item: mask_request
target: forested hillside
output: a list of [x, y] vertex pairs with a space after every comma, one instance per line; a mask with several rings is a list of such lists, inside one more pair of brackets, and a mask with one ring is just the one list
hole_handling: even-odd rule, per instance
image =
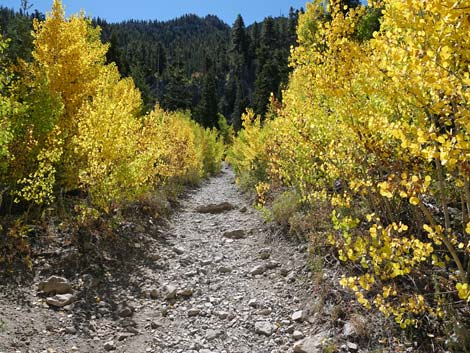
[[[156, 103], [167, 110], [189, 109], [194, 119], [207, 127], [217, 127], [220, 113], [239, 130], [241, 123], [240, 116], [247, 107], [252, 107], [258, 113], [265, 116], [271, 92], [281, 101], [281, 89], [286, 85], [289, 73], [288, 62], [290, 47], [296, 43], [296, 29], [299, 10], [290, 9], [289, 17], [266, 18], [263, 22], [246, 25], [240, 15], [231, 27], [214, 16], [198, 17], [194, 15], [186, 15], [180, 18], [165, 22], [157, 21], [138, 21], [132, 20], [121, 23], [110, 23], [98, 18], [93, 20], [93, 25], [101, 27], [101, 39], [111, 45], [106, 55], [108, 63], [116, 63], [122, 76], [132, 77], [136, 85], [142, 93], [145, 109], [151, 110]], [[32, 49], [32, 39], [30, 35], [32, 23], [31, 18], [45, 16], [38, 13], [27, 15], [23, 12], [17, 13], [5, 8], [0, 8], [0, 26], [5, 36], [12, 39], [13, 45], [6, 51], [12, 59], [19, 57], [29, 60]]]

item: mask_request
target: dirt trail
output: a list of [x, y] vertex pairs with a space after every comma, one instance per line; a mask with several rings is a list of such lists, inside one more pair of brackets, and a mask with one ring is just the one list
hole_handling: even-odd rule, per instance
[[[207, 181], [199, 189], [189, 192], [181, 202], [181, 208], [171, 217], [169, 226], [163, 234], [141, 230], [136, 236], [138, 240], [121, 261], [107, 269], [99, 284], [95, 283], [92, 275], [82, 273], [70, 279], [78, 300], [64, 310], [52, 310], [44, 301], [44, 297], [37, 293], [35, 288], [18, 288], [12, 300], [12, 293], [5, 289], [0, 295], [0, 318], [3, 322], [0, 331], [0, 352], [102, 352], [106, 351], [138, 353], [153, 352], [173, 353], [179, 352], [204, 353], [293, 352], [293, 343], [316, 332], [315, 319], [310, 315], [309, 276], [304, 246], [288, 240], [281, 236], [274, 236], [259, 214], [250, 205], [246, 198], [235, 188], [233, 171], [225, 167], [220, 175]], [[226, 202], [234, 207], [219, 213], [201, 213], [199, 207]], [[36, 282], [44, 278], [44, 272], [36, 277]]]

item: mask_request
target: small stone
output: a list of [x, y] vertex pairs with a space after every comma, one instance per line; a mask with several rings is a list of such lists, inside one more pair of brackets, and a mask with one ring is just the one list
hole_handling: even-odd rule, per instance
[[228, 231], [223, 234], [223, 237], [228, 239], [237, 240], [246, 238], [246, 235], [244, 230], [241, 229], [239, 230]]
[[343, 328], [343, 334], [346, 338], [362, 336], [361, 335], [367, 325], [366, 320], [363, 316], [356, 314], [353, 319], [350, 320], [346, 322]]
[[295, 272], [290, 272], [286, 277], [286, 281], [289, 283], [295, 282], [296, 276]]
[[62, 277], [56, 276], [50, 276], [46, 281], [40, 282], [38, 286], [39, 290], [47, 294], [49, 293], [62, 294], [72, 293], [72, 288], [70, 284], [67, 279]]
[[159, 261], [161, 259], [161, 255], [159, 254], [151, 254], [150, 256], [149, 254], [149, 259], [153, 261]]
[[228, 211], [232, 210], [234, 207], [233, 205], [227, 202], [223, 202], [219, 204], [211, 204], [204, 206], [200, 206], [196, 208], [196, 212], [200, 213], [219, 214]]
[[132, 337], [132, 334], [130, 333], [121, 333], [117, 336], [117, 340], [121, 342], [122, 341], [126, 340], [127, 338]]
[[118, 310], [118, 315], [123, 318], [130, 317], [133, 315], [134, 309], [132, 307], [125, 305], [127, 306], [124, 306]]
[[247, 208], [245, 205], [244, 207], [243, 207], [239, 210], [241, 214], [242, 213], [246, 213], [248, 209]]
[[75, 297], [71, 294], [59, 294], [52, 297], [50, 297], [46, 298], [46, 303], [50, 306], [59, 307], [61, 308], [72, 303], [75, 299]]
[[272, 309], [270, 308], [265, 308], [258, 311], [258, 313], [259, 315], [266, 316], [270, 315], [272, 313]]
[[133, 334], [137, 335], [139, 334], [139, 330], [137, 328], [130, 326], [129, 325], [126, 329], [128, 332]]
[[218, 311], [214, 313], [218, 318], [224, 320], [228, 318], [229, 314], [228, 312], [222, 311]]
[[161, 327], [162, 325], [160, 323], [153, 321], [150, 323], [150, 327], [153, 329], [157, 329]]
[[200, 262], [202, 266], [207, 266], [212, 264], [212, 260], [208, 259], [203, 259], [205, 260], [201, 260]]
[[348, 341], [346, 344], [348, 349], [351, 351], [358, 351], [359, 348], [357, 344]]
[[171, 285], [166, 285], [164, 288], [164, 296], [166, 300], [171, 300], [176, 298], [177, 292], [177, 288], [173, 285], [169, 284]]
[[188, 298], [192, 296], [193, 296], [193, 290], [188, 288], [185, 289], [177, 291], [177, 296], [179, 297], [183, 297]]
[[323, 344], [327, 338], [327, 334], [322, 332], [314, 336], [310, 336], [302, 340], [295, 343], [293, 349], [295, 353], [320, 353], [323, 351], [322, 348]]
[[258, 265], [256, 266], [250, 270], [250, 274], [253, 276], [258, 275], [260, 275], [266, 272], [266, 266], [264, 265]]
[[68, 334], [75, 335], [77, 333], [77, 329], [76, 328], [72, 326], [67, 326], [69, 327], [65, 327], [65, 332]]
[[159, 291], [156, 289], [151, 289], [149, 293], [150, 297], [150, 298], [155, 299], [157, 299], [159, 296]]
[[258, 252], [260, 259], [266, 260], [267, 259], [271, 256], [271, 249], [269, 248], [265, 248], [263, 249], [262, 249]]
[[295, 340], [299, 340], [305, 337], [303, 333], [301, 331], [295, 330], [293, 333], [293, 337]]
[[280, 271], [281, 276], [286, 277], [289, 273], [289, 271], [285, 268], [281, 268]]
[[201, 311], [200, 309], [196, 308], [191, 308], [193, 309], [189, 309], [187, 313], [188, 315], [188, 317], [195, 317], [200, 315]]
[[299, 311], [297, 311], [292, 314], [292, 321], [301, 322], [303, 322], [305, 319], [305, 312], [301, 310]]
[[232, 272], [232, 268], [227, 266], [221, 266], [218, 268], [218, 272], [221, 273], [228, 273]]
[[280, 266], [280, 263], [276, 261], [270, 261], [266, 264], [266, 268], [268, 269], [272, 269], [276, 268]]
[[223, 334], [223, 332], [219, 330], [215, 330], [209, 329], [206, 333], [206, 339], [209, 341], [211, 341], [219, 337]]
[[255, 333], [267, 336], [269, 337], [270, 336], [275, 332], [276, 328], [277, 327], [268, 322], [263, 321], [259, 321], [255, 323]]
[[253, 308], [257, 308], [259, 305], [257, 300], [255, 299], [250, 299], [248, 303], [248, 307], [249, 306]]
[[179, 247], [173, 247], [173, 250], [176, 254], [181, 255], [185, 253], [185, 250], [183, 248]]
[[111, 351], [116, 350], [116, 345], [115, 347], [114, 341], [107, 341], [109, 342], [105, 342], [104, 347], [105, 350], [107, 351]]

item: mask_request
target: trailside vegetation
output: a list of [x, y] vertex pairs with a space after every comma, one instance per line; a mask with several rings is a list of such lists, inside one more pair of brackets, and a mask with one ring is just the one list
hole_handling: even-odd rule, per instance
[[274, 118], [264, 125], [256, 123], [251, 114], [246, 115], [245, 121], [252, 121], [247, 132], [237, 136], [229, 159], [242, 180], [250, 175], [262, 202], [271, 191], [287, 189], [299, 195], [298, 203], [305, 209], [332, 210], [329, 229], [310, 237], [325, 237], [346, 269], [340, 284], [354, 293], [358, 302], [367, 309], [378, 310], [405, 329], [423, 329], [439, 321], [456, 340], [456, 346], [463, 346], [464, 337], [455, 338], [456, 332], [468, 324], [470, 295], [470, 104], [470, 22], [468, 1], [418, 0], [385, 0], [370, 2], [370, 7], [358, 6], [350, 8], [339, 1], [330, 1], [327, 8], [320, 0], [307, 4], [306, 12], [300, 16], [297, 31], [299, 46], [292, 51], [290, 62], [293, 69], [281, 106], [273, 105]]
[[224, 151], [223, 142], [214, 128], [205, 128], [194, 122], [186, 112], [167, 112], [156, 106], [150, 113], [144, 113], [141, 94], [131, 78], [122, 78], [115, 63], [107, 63], [106, 54], [110, 46], [101, 42], [99, 28], [81, 14], [66, 18], [61, 1], [55, 0], [51, 11], [44, 20], [34, 19], [32, 60], [28, 62], [19, 58], [13, 62], [6, 56], [9, 40], [0, 38], [0, 58], [2, 65], [0, 77], [0, 211], [1, 226], [0, 266], [15, 260], [14, 249], [22, 248], [27, 255], [28, 227], [22, 225], [23, 220], [41, 218], [59, 205], [69, 204], [67, 200], [79, 196], [77, 207], [72, 208], [78, 223], [80, 219], [118, 214], [120, 209], [164, 188], [187, 184], [196, 184], [205, 176], [219, 172]]

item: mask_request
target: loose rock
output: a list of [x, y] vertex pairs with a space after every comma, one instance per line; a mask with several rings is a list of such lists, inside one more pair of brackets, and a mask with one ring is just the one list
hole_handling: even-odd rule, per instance
[[295, 340], [299, 340], [305, 337], [305, 335], [300, 331], [297, 330], [293, 332], [293, 337]]
[[246, 234], [244, 230], [240, 229], [238, 230], [228, 231], [223, 234], [223, 237], [229, 239], [237, 240], [246, 238]]
[[297, 311], [292, 314], [292, 321], [303, 322], [305, 319], [305, 312], [301, 310], [299, 311]]
[[113, 341], [109, 341], [104, 344], [104, 349], [107, 351], [111, 351], [116, 350], [116, 347]]
[[75, 297], [71, 294], [59, 294], [52, 297], [50, 297], [46, 298], [46, 303], [50, 306], [59, 307], [61, 308], [72, 303], [75, 299]]
[[327, 337], [326, 333], [320, 333], [318, 334], [304, 339], [295, 343], [294, 346], [294, 352], [297, 353], [320, 353], [323, 351], [322, 348], [324, 342], [327, 338]]
[[173, 285], [165, 285], [163, 291], [164, 297], [167, 301], [170, 300], [175, 299], [177, 295], [177, 288]]
[[256, 266], [250, 270], [250, 274], [254, 276], [256, 275], [260, 275], [266, 272], [267, 269], [265, 265], [258, 265]]
[[203, 213], [217, 214], [232, 210], [234, 208], [233, 205], [227, 202], [223, 202], [219, 204], [211, 204], [204, 206], [200, 206], [196, 208], [196, 212], [205, 214]]
[[118, 315], [121, 317], [125, 318], [130, 317], [132, 316], [134, 312], [134, 308], [126, 305], [123, 305], [118, 311]]
[[194, 317], [199, 315], [201, 311], [201, 310], [197, 308], [193, 308], [189, 310], [188, 311], [188, 317]]
[[355, 351], [354, 352], [358, 350], [359, 349], [357, 344], [348, 341], [346, 344], [348, 349], [351, 351]]
[[259, 334], [267, 336], [270, 336], [275, 332], [276, 328], [277, 327], [268, 322], [263, 321], [259, 321], [255, 323], [255, 331], [258, 335]]
[[264, 248], [260, 250], [258, 254], [259, 254], [260, 259], [266, 260], [267, 259], [271, 256], [271, 248]]
[[56, 276], [50, 276], [46, 281], [40, 282], [38, 286], [39, 290], [47, 294], [51, 293], [60, 294], [65, 294], [70, 293], [72, 292], [72, 288], [68, 280], [62, 277]]

